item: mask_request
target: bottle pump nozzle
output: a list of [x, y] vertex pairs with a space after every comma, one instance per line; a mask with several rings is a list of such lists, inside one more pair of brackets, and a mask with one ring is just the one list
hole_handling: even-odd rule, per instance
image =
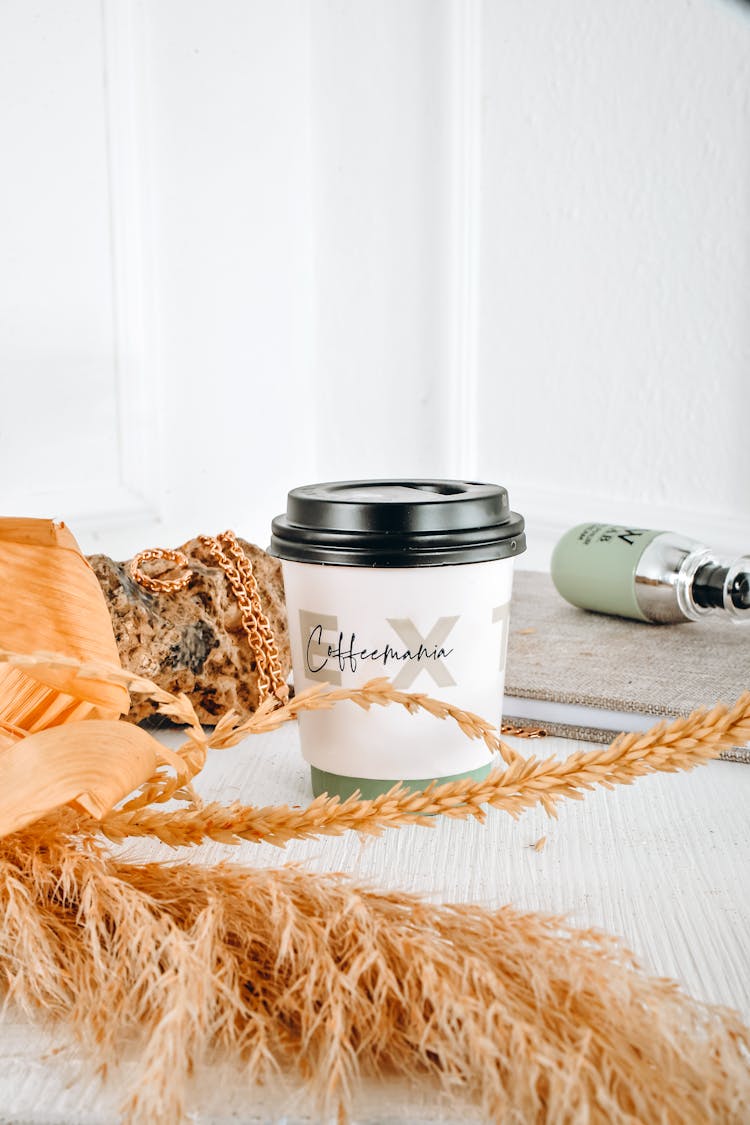
[[750, 610], [750, 560], [747, 569], [738, 570], [712, 562], [704, 565], [696, 573], [692, 586], [693, 597], [698, 605], [705, 608], [731, 608], [741, 612]]

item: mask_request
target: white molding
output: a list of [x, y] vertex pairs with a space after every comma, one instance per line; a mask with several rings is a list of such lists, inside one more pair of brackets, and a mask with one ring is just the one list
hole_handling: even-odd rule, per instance
[[560, 492], [556, 490], [525, 486], [522, 480], [508, 480], [507, 483], [514, 507], [525, 516], [527, 528], [527, 553], [519, 559], [519, 568], [548, 570], [552, 549], [563, 533], [577, 524], [588, 520], [675, 531], [695, 538], [721, 553], [736, 555], [750, 552], [750, 517], [734, 517], [718, 510], [693, 509], [585, 494]]
[[5, 512], [31, 517], [62, 519], [75, 530], [81, 526], [90, 530], [120, 526], [124, 523], [150, 524], [157, 518], [155, 513], [146, 508], [141, 498], [127, 486], [92, 477], [91, 482], [70, 484], [34, 489], [32, 494], [20, 488], [17, 492], [5, 490], [3, 506]]
[[478, 385], [479, 282], [482, 134], [481, 53], [482, 0], [451, 0], [449, 11], [449, 118], [450, 124], [449, 189], [449, 229], [450, 233], [448, 302], [449, 332], [448, 391], [449, 409], [448, 424], [452, 439], [450, 472], [457, 477], [474, 478], [478, 463]]
[[140, 0], [101, 0], [101, 15], [110, 213], [112, 304], [114, 340], [114, 367], [117, 389], [119, 486], [104, 509], [94, 497], [86, 503], [82, 516], [101, 525], [121, 523], [124, 517], [135, 521], [157, 519], [159, 504], [158, 469], [159, 427], [158, 380], [153, 311], [153, 280], [150, 254], [151, 240], [146, 191], [146, 154], [143, 53], [144, 42], [143, 11]]

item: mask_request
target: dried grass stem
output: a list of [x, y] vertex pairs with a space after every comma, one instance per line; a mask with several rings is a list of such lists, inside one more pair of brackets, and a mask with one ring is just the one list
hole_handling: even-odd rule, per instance
[[[0, 662], [54, 666], [56, 662], [84, 677], [97, 676], [152, 695], [164, 716], [185, 724], [188, 738], [177, 753], [186, 768], [182, 775], [154, 777], [120, 809], [108, 813], [101, 822], [82, 816], [75, 824], [76, 832], [100, 832], [113, 841], [148, 835], [173, 846], [195, 845], [207, 840], [232, 843], [240, 840], [267, 841], [281, 846], [291, 839], [340, 834], [350, 829], [376, 835], [386, 828], [414, 824], [433, 825], [435, 815], [484, 820], [487, 805], [515, 816], [539, 803], [551, 816], [562, 799], [580, 799], [588, 789], [631, 783], [647, 773], [685, 771], [712, 759], [724, 749], [750, 742], [750, 691], [730, 707], [720, 704], [668, 723], [662, 720], [645, 733], [621, 734], [609, 747], [574, 752], [564, 760], [525, 758], [502, 741], [495, 727], [484, 719], [421, 693], [400, 692], [385, 678], [376, 679], [357, 689], [310, 688], [279, 708], [270, 699], [246, 720], [238, 723], [233, 715], [225, 715], [211, 732], [203, 730], [187, 697], [172, 695], [144, 678], [109, 666], [94, 666], [47, 654], [20, 656], [0, 650]], [[484, 781], [453, 781], [415, 793], [401, 786], [370, 801], [319, 797], [304, 809], [285, 806], [259, 807], [198, 802], [190, 781], [201, 771], [208, 749], [232, 747], [252, 734], [267, 733], [296, 718], [302, 710], [329, 709], [345, 699], [363, 707], [398, 705], [412, 712], [422, 709], [438, 719], [453, 721], [467, 738], [479, 739], [502, 757], [506, 768], [494, 770]], [[154, 807], [174, 796], [185, 800], [187, 807], [167, 812]]]

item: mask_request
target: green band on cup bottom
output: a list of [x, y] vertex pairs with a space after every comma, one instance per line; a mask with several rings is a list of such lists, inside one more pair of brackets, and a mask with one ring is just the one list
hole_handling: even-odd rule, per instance
[[[315, 797], [325, 793], [331, 796], [337, 796], [343, 801], [358, 790], [362, 800], [369, 800], [387, 792], [396, 785], [399, 779], [388, 780], [353, 777], [328, 772], [311, 765], [312, 790]], [[402, 784], [411, 791], [424, 790], [433, 780], [438, 784], [466, 779], [480, 781], [489, 775], [491, 763], [487, 764], [473, 770], [435, 778], [419, 779], [409, 779]]]

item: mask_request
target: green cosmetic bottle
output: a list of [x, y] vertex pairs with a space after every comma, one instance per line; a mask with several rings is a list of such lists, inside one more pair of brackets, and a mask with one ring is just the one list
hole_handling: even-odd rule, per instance
[[564, 534], [555, 547], [551, 563], [551, 574], [557, 590], [567, 601], [581, 608], [653, 623], [675, 623], [697, 620], [712, 612], [723, 612], [736, 621], [750, 621], [750, 556], [742, 556], [730, 562], [723, 561], [703, 543], [672, 532], [633, 528], [596, 523], [587, 523], [576, 526]]

